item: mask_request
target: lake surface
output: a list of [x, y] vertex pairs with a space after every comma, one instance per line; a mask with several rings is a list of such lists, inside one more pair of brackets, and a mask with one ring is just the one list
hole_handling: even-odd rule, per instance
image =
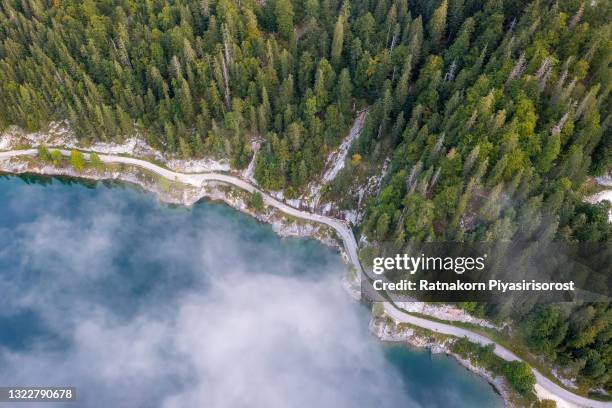
[[150, 195], [119, 184], [85, 183], [64, 179], [1, 177], [0, 182], [0, 386], [75, 386], [79, 407], [396, 407], [501, 407], [501, 400], [484, 380], [472, 374], [451, 359], [398, 345], [384, 345], [368, 333], [369, 314], [365, 307], [350, 301], [339, 284], [344, 268], [338, 253], [310, 239], [280, 239], [271, 228], [219, 203], [199, 203], [191, 209], [164, 206]]

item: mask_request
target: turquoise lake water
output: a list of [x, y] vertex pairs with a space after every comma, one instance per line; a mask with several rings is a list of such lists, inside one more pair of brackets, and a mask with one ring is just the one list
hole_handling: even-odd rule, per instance
[[398, 345], [382, 344], [368, 332], [369, 315], [365, 306], [352, 302], [340, 286], [344, 267], [337, 252], [309, 239], [281, 239], [268, 227], [222, 204], [201, 202], [190, 209], [159, 204], [153, 196], [119, 184], [77, 182], [71, 179], [0, 177], [0, 386], [76, 386], [77, 393], [79, 407], [501, 407], [501, 399], [486, 382], [447, 357]]

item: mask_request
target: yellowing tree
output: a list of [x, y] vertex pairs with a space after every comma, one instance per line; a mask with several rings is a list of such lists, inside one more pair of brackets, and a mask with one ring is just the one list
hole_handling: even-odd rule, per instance
[[435, 10], [429, 22], [429, 33], [431, 37], [434, 47], [437, 47], [445, 33], [446, 27], [448, 4], [447, 0], [444, 0], [440, 6]]
[[70, 159], [71, 164], [75, 170], [80, 171], [84, 168], [85, 162], [83, 154], [79, 151], [75, 149], [74, 148], [71, 152]]
[[339, 65], [342, 53], [344, 37], [344, 15], [340, 14], [337, 20], [334, 31], [331, 53], [331, 60], [334, 67]]

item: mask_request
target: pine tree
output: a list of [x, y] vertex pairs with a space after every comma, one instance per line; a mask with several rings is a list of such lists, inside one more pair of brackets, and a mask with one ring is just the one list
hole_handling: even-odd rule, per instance
[[58, 167], [62, 164], [63, 160], [63, 156], [61, 152], [59, 150], [55, 149], [56, 150], [51, 151], [51, 161], [54, 166]]
[[91, 166], [95, 168], [96, 169], [100, 169], [103, 167], [103, 163], [98, 154], [94, 152], [93, 152], [89, 154], [89, 159]]
[[294, 13], [292, 4], [290, 0], [275, 0], [274, 7], [274, 11], [276, 22], [277, 31], [281, 37], [286, 41], [292, 41], [294, 33], [293, 21]]
[[410, 83], [412, 64], [412, 57], [413, 56], [409, 55], [404, 63], [400, 76], [396, 85], [394, 96], [395, 102], [395, 109], [398, 110], [402, 109], [407, 98], [409, 89]]
[[450, 0], [448, 7], [448, 30], [449, 36], [454, 36], [460, 28], [461, 23], [464, 19], [464, 0]]
[[342, 53], [344, 37], [344, 17], [341, 13], [338, 17], [335, 27], [333, 36], [331, 54], [331, 61], [333, 66], [339, 66]]
[[40, 144], [37, 149], [38, 155], [39, 158], [44, 162], [50, 162], [51, 160], [51, 155], [49, 151], [44, 144]]
[[417, 16], [410, 26], [410, 32], [409, 36], [410, 40], [408, 47], [409, 53], [413, 59], [413, 65], [417, 66], [420, 61], [421, 53], [423, 45], [423, 40], [424, 36], [423, 25], [421, 16]]
[[70, 158], [70, 162], [73, 167], [76, 171], [80, 171], [83, 170], [85, 163], [83, 154], [79, 151], [74, 149], [71, 151]]
[[348, 69], [344, 68], [339, 75], [337, 87], [336, 98], [335, 98], [342, 114], [347, 116], [350, 114], [351, 104], [351, 99], [353, 86], [352, 85], [350, 75]]
[[446, 30], [446, 26], [448, 6], [448, 0], [444, 0], [441, 4], [434, 12], [429, 22], [428, 26], [430, 38], [434, 48], [438, 49], [441, 41], [444, 36]]

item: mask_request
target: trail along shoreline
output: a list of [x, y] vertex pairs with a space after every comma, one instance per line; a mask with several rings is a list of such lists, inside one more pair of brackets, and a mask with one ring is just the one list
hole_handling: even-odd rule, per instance
[[[269, 195], [242, 178], [227, 174], [213, 172], [203, 173], [181, 173], [167, 169], [150, 162], [136, 158], [107, 154], [99, 154], [100, 159], [107, 164], [121, 164], [138, 167], [146, 170], [173, 182], [179, 182], [200, 190], [200, 194], [204, 193], [208, 183], [221, 183], [233, 186], [249, 193], [258, 192], [262, 195], [264, 203], [292, 217], [325, 225], [333, 229], [340, 239], [348, 262], [355, 269], [358, 280], [363, 270], [358, 257], [356, 240], [352, 231], [346, 222], [333, 218], [297, 209]], [[403, 311], [389, 303], [385, 303], [385, 314], [390, 317], [397, 323], [406, 323], [421, 327], [435, 332], [458, 337], [465, 337], [480, 344], [495, 344], [495, 354], [508, 361], [521, 360], [518, 356], [484, 336], [455, 326], [414, 316]], [[536, 385], [535, 389], [539, 396], [556, 400], [559, 404], [565, 407], [577, 406], [597, 408], [612, 408], [612, 403], [594, 400], [574, 394], [551, 381], [536, 370], [532, 369], [536, 378]], [[21, 173], [32, 172], [47, 175], [63, 175], [90, 178], [86, 175], [65, 169], [50, 170], [47, 166], [38, 169], [18, 164], [11, 165], [11, 159], [23, 157], [35, 157], [38, 153], [37, 149], [26, 149], [22, 150], [12, 150], [0, 152], [0, 170], [9, 173]], [[58, 149], [65, 156], [70, 156], [70, 150]], [[130, 182], [130, 177], [122, 178], [118, 176], [114, 178]], [[90, 153], [83, 151], [86, 160], [89, 160]], [[202, 196], [212, 198], [209, 193]]]

